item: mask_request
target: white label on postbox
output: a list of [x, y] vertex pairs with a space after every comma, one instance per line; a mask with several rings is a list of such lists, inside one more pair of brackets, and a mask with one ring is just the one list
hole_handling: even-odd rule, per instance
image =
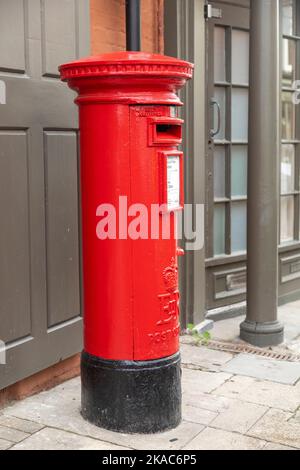
[[168, 156], [167, 159], [167, 203], [169, 211], [180, 208], [180, 156]]

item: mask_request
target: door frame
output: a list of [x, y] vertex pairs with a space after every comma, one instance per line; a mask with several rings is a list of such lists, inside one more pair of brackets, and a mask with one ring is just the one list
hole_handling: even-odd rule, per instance
[[[165, 0], [164, 9], [165, 54], [187, 60], [195, 64], [193, 80], [189, 82], [181, 94], [181, 98], [184, 103], [182, 111], [182, 116], [185, 121], [183, 130], [184, 136], [183, 150], [185, 155], [185, 203], [205, 205], [205, 158], [206, 122], [205, 115], [206, 111], [205, 102], [206, 97], [205, 84], [205, 22], [204, 12], [205, 0]], [[181, 322], [183, 328], [189, 323], [197, 325], [204, 321], [206, 312], [205, 305], [205, 245], [201, 250], [187, 252], [180, 262]], [[204, 219], [202, 225], [204, 231]]]

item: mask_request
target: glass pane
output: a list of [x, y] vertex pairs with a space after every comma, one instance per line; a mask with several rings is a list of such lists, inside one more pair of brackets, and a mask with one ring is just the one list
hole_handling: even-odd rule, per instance
[[[220, 106], [221, 112], [221, 124], [220, 131], [215, 137], [215, 139], [220, 140], [224, 140], [225, 138], [225, 134], [226, 112], [226, 89], [223, 87], [215, 87], [215, 98], [218, 102]], [[214, 129], [217, 129], [218, 123], [218, 119], [216, 107], [214, 105]]]
[[216, 256], [221, 255], [225, 253], [225, 212], [226, 212], [225, 208], [225, 204], [217, 204], [214, 208], [214, 255]]
[[282, 65], [283, 69], [282, 71], [283, 75], [282, 80], [283, 78], [283, 86], [291, 87], [293, 83], [296, 78], [295, 74], [296, 72], [296, 42], [292, 40], [283, 39], [283, 60]]
[[231, 182], [232, 196], [247, 196], [247, 147], [245, 146], [236, 145], [232, 146], [231, 161]]
[[291, 140], [295, 139], [295, 106], [292, 101], [293, 93], [289, 92], [282, 92], [282, 138], [285, 140]]
[[287, 35], [291, 35], [294, 33], [293, 22], [293, 0], [283, 0], [283, 4], [282, 8], [283, 12], [283, 34]]
[[292, 196], [281, 197], [281, 243], [282, 243], [294, 240], [294, 197]]
[[294, 145], [282, 145], [281, 169], [281, 193], [283, 194], [292, 192], [295, 188], [295, 149]]
[[224, 146], [216, 146], [214, 152], [214, 197], [217, 198], [225, 197], [225, 188], [226, 164], [225, 166], [226, 160], [226, 154]]
[[232, 33], [232, 82], [238, 84], [249, 84], [249, 33], [244, 31], [237, 30], [233, 30]]
[[232, 253], [242, 251], [246, 251], [247, 237], [246, 232], [247, 234], [247, 206], [245, 202], [232, 203], [231, 216], [231, 249]]
[[225, 28], [215, 27], [214, 32], [214, 80], [218, 82], [222, 81], [226, 81], [226, 53], [225, 42], [226, 44], [225, 37]]
[[235, 141], [241, 141], [239, 140], [247, 141], [248, 137], [248, 90], [242, 89], [237, 88], [232, 90], [232, 140]]

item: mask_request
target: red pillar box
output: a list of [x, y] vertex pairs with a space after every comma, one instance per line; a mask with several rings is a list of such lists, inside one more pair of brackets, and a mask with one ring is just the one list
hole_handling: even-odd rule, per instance
[[192, 65], [174, 58], [137, 52], [120, 52], [87, 58], [60, 66], [61, 78], [79, 94], [75, 102], [79, 105], [80, 127], [81, 164], [83, 279], [84, 291], [84, 350], [82, 354], [82, 413], [85, 418], [99, 426], [117, 431], [151, 433], [174, 427], [181, 421], [181, 394], [179, 340], [179, 302], [177, 257], [180, 253], [174, 233], [176, 214], [183, 207], [183, 156], [178, 147], [182, 141], [182, 120], [177, 117], [177, 110], [181, 103], [176, 93], [192, 75]]

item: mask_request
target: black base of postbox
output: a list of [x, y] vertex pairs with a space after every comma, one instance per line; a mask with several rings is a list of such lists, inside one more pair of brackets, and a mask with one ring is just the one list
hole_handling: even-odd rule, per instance
[[177, 427], [181, 421], [181, 375], [180, 354], [178, 353], [170, 357], [148, 361], [121, 361], [105, 360], [94, 356], [83, 351], [81, 358], [82, 404], [82, 414], [85, 419], [98, 426], [113, 431], [128, 433], [140, 433], [147, 434], [160, 432]]

